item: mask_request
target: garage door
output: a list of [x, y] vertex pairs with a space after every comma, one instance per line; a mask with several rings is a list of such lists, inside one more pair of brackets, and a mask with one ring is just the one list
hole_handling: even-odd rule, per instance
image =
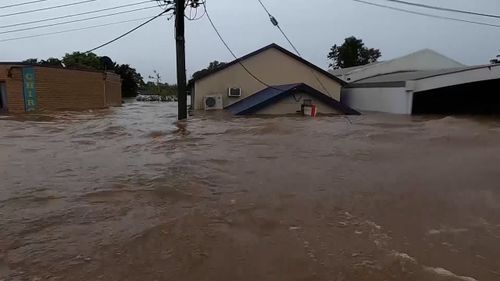
[[500, 114], [500, 79], [458, 85], [449, 87], [414, 93], [412, 109], [412, 114]]

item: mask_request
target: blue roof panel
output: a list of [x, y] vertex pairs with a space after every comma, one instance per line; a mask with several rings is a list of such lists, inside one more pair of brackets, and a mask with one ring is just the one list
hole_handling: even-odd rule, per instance
[[261, 104], [266, 103], [273, 100], [283, 94], [287, 92], [300, 85], [301, 84], [290, 84], [286, 85], [275, 86], [269, 87], [231, 105], [226, 108], [232, 113], [238, 115], [252, 108]]
[[272, 86], [267, 88], [237, 102], [225, 108], [235, 115], [246, 115], [254, 113], [263, 108], [280, 100], [281, 99], [298, 91], [306, 92], [343, 113], [356, 115], [360, 113], [342, 104], [336, 100], [303, 83], [299, 83], [295, 84], [291, 84], [276, 86]]

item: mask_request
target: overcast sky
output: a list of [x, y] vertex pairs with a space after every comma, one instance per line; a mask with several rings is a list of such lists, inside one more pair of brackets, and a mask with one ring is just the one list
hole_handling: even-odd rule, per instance
[[[403, 13], [366, 5], [349, 0], [263, 0], [282, 27], [306, 59], [326, 69], [328, 65], [326, 56], [332, 44], [341, 44], [344, 38], [353, 35], [362, 39], [368, 47], [380, 48], [384, 61], [424, 48], [430, 48], [468, 65], [488, 63], [500, 50], [500, 28], [437, 19]], [[125, 38], [96, 52], [97, 54], [110, 56], [115, 61], [132, 65], [146, 78], [155, 70], [159, 70], [165, 82], [175, 82], [175, 46], [173, 21], [160, 18]], [[257, 0], [207, 0], [207, 6], [213, 20], [232, 49], [240, 56], [273, 42], [290, 49], [278, 30], [272, 26]], [[81, 5], [13, 16], [4, 16], [10, 13], [77, 2], [83, 0], [49, 0], [40, 3], [11, 8], [0, 9], [0, 40], [84, 27], [152, 16], [161, 11], [159, 7], [95, 20], [12, 33], [4, 33], [10, 30], [65, 21], [145, 7], [154, 6], [155, 3], [66, 19], [9, 28], [3, 28], [7, 25], [95, 10], [144, 1], [140, 0], [99, 0]], [[121, 34], [138, 25], [141, 20], [117, 25], [22, 40], [0, 42], [0, 61], [16, 61], [32, 58], [60, 57], [69, 52], [88, 50]], [[188, 76], [214, 60], [231, 62], [232, 58], [216, 36], [207, 19], [187, 23], [187, 66]], [[415, 2], [500, 15], [500, 4], [498, 0], [406, 0]], [[470, 20], [487, 22], [500, 25], [500, 19], [495, 19], [426, 10], [393, 4], [383, 0], [365, 0], [371, 2]], [[28, 0], [0, 0], [0, 6], [28, 2]]]

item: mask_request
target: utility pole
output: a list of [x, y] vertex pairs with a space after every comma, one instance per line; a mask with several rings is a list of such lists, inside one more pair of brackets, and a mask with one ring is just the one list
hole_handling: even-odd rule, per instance
[[176, 4], [176, 8], [175, 12], [176, 18], [176, 26], [175, 30], [176, 38], [177, 66], [177, 77], [178, 99], [178, 120], [182, 120], [187, 119], [187, 111], [186, 76], [185, 48], [185, 0], [175, 0]]

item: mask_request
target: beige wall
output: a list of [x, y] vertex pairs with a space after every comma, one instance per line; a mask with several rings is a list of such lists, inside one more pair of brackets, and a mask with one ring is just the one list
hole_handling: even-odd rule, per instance
[[[36, 91], [39, 110], [77, 110], [105, 108], [109, 106], [117, 106], [121, 105], [121, 81], [119, 76], [113, 73], [108, 73], [74, 70], [46, 67], [35, 67], [36, 83]], [[3, 64], [0, 68], [0, 81], [6, 82], [7, 100], [8, 111], [13, 113], [25, 111], [24, 102], [22, 72], [21, 68], [16, 67], [11, 70], [12, 77], [7, 76], [8, 71], [12, 66]]]
[[294, 98], [293, 96], [289, 96], [283, 99], [256, 112], [256, 114], [269, 115], [276, 115], [297, 114], [297, 111], [301, 111], [301, 106], [305, 98], [306, 99], [311, 99], [313, 104], [317, 106], [317, 114], [343, 114], [330, 106], [319, 100], [305, 93], [296, 93]]
[[[242, 62], [252, 73], [269, 85], [280, 85], [298, 83], [304, 83], [324, 93], [325, 91], [313, 74], [311, 70], [315, 72], [318, 77], [328, 90], [332, 97], [338, 100], [340, 99], [341, 86], [338, 82], [300, 62], [281, 52], [276, 49], [271, 48]], [[254, 79], [245, 71], [241, 65], [235, 64], [223, 70], [206, 77], [195, 82], [195, 109], [204, 109], [203, 102], [203, 97], [209, 95], [222, 95], [225, 107], [259, 91], [267, 87]], [[229, 98], [227, 95], [227, 89], [231, 87], [237, 87], [242, 88], [242, 98]]]

